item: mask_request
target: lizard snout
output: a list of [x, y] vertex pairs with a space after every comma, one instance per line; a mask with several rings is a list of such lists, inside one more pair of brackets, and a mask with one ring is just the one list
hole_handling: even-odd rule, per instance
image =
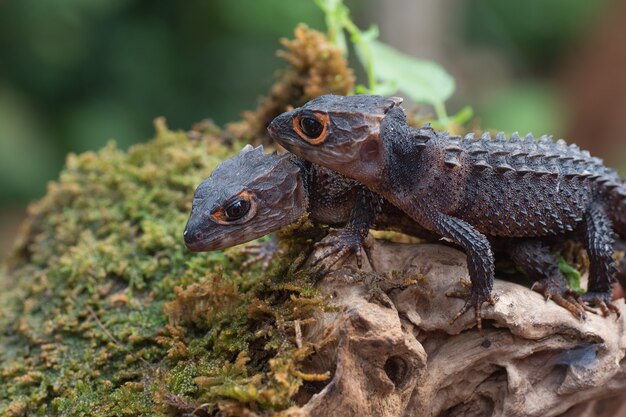
[[286, 112], [274, 118], [270, 123], [267, 128], [268, 132], [272, 138], [277, 139], [275, 138], [293, 133], [292, 122], [292, 116], [293, 112]]
[[194, 228], [186, 227], [183, 234], [184, 242], [186, 246], [188, 249], [193, 251], [195, 246], [199, 241], [201, 237], [201, 230], [194, 230]]

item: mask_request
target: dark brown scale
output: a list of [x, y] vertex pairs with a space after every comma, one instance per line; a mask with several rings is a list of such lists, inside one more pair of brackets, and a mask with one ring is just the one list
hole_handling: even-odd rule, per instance
[[[436, 240], [436, 237], [420, 226], [398, 209], [354, 180], [340, 175], [326, 168], [311, 164], [293, 155], [264, 154], [262, 147], [254, 149], [246, 147], [237, 155], [225, 161], [217, 167], [211, 176], [203, 181], [196, 190], [192, 209], [184, 235], [186, 246], [193, 251], [206, 251], [222, 249], [255, 239], [284, 227], [295, 221], [308, 211], [312, 220], [318, 224], [341, 227], [323, 255], [317, 261], [341, 253], [345, 255], [354, 250], [358, 250], [370, 228], [399, 231], [418, 237]], [[215, 219], [213, 214], [229, 206], [243, 193], [251, 196], [255, 204], [246, 204], [247, 209], [254, 205], [256, 212], [230, 223]]]
[[[509, 140], [499, 133], [494, 140], [485, 134], [479, 141], [470, 136], [461, 141], [450, 140], [432, 131], [431, 146], [438, 148], [452, 148], [459, 163], [454, 166], [446, 166], [450, 170], [459, 170], [458, 177], [465, 177], [463, 200], [453, 209], [447, 210], [445, 214], [464, 220], [486, 236], [509, 237], [541, 237], [566, 235], [577, 230], [583, 235], [593, 267], [591, 272], [592, 278], [586, 300], [601, 305], [605, 310], [609, 305], [610, 284], [615, 274], [612, 252], [611, 221], [601, 206], [603, 202], [614, 198], [610, 191], [623, 188], [622, 181], [615, 172], [601, 165], [601, 160], [592, 157], [575, 146], [567, 146], [561, 141], [554, 143], [549, 137], [543, 137], [538, 140], [529, 135], [520, 140], [516, 134]], [[461, 171], [465, 165], [471, 167], [472, 175], [467, 176]], [[624, 217], [620, 214], [611, 216], [618, 220]], [[477, 207], [486, 208], [486, 211], [477, 211]], [[623, 201], [618, 206], [624, 206]]]
[[[378, 196], [370, 192], [355, 180], [343, 177], [328, 169], [313, 165], [296, 157], [263, 154], [261, 147], [254, 150], [246, 148], [239, 154], [223, 163], [198, 187], [185, 234], [185, 241], [189, 248], [195, 251], [213, 250], [239, 244], [277, 230], [288, 225], [308, 210], [313, 222], [340, 227], [315, 262], [325, 258], [338, 259], [342, 256], [358, 249], [369, 228], [395, 230], [437, 242], [438, 237], [428, 232], [400, 210]], [[502, 252], [506, 252], [520, 268], [537, 281], [535, 288], [570, 311], [577, 317], [584, 316], [584, 307], [566, 298], [569, 290], [546, 244], [522, 239], [505, 239], [496, 245]], [[224, 206], [243, 190], [253, 195], [257, 203], [257, 215], [242, 223], [216, 224], [209, 217], [216, 207]], [[274, 240], [264, 244], [250, 247], [244, 251], [255, 256], [241, 266], [246, 267], [259, 260], [266, 267], [280, 248]], [[438, 187], [444, 186], [439, 175], [434, 179]], [[483, 245], [482, 250], [489, 250], [488, 245]]]
[[348, 219], [352, 210], [353, 202], [357, 200], [358, 192], [357, 182], [342, 176], [338, 176], [335, 172], [325, 168], [319, 167], [310, 169], [311, 180], [310, 181], [311, 186], [310, 195], [316, 198], [309, 198], [309, 210], [315, 214], [315, 220], [320, 223], [335, 226], [345, 224], [346, 219]]
[[[485, 134], [480, 140], [474, 140], [471, 135], [459, 142], [454, 142], [453, 147], [462, 149], [458, 157], [473, 168], [475, 174], [468, 177], [465, 184], [465, 198], [459, 208], [450, 214], [477, 225], [478, 230], [489, 236], [530, 237], [557, 235], [573, 231], [581, 219], [587, 206], [594, 196], [594, 191], [582, 177], [573, 174], [581, 174], [588, 168], [595, 168], [596, 162], [589, 160], [575, 148], [554, 144], [547, 136], [535, 141], [530, 135], [521, 140], [515, 133], [508, 141], [503, 134], [498, 134], [494, 140]], [[487, 226], [481, 224], [481, 218], [485, 215], [474, 210], [476, 206], [488, 206], [487, 199], [493, 209], [491, 215], [496, 218], [504, 217], [503, 221]], [[583, 159], [574, 167], [567, 157], [559, 167], [558, 151]], [[434, 146], [447, 147], [449, 142], [437, 135]]]
[[[297, 109], [277, 117], [268, 128], [277, 142], [297, 155], [359, 181], [403, 211], [423, 227], [463, 247], [467, 254], [472, 287], [461, 313], [473, 307], [480, 326], [480, 306], [486, 302], [493, 302], [491, 291], [493, 283], [493, 256], [487, 237], [527, 238], [574, 237], [585, 243], [593, 265], [587, 301], [595, 302], [605, 310], [610, 300], [610, 284], [614, 277], [611, 255], [613, 229], [626, 237], [626, 186], [613, 170], [603, 166], [602, 161], [561, 140], [555, 142], [549, 137], [533, 138], [530, 134], [522, 138], [516, 134], [508, 138], [501, 134], [492, 139], [487, 133], [478, 139], [470, 135], [461, 140], [435, 131], [428, 126], [413, 130], [407, 123], [399, 99], [376, 96], [358, 96], [352, 97], [322, 96]], [[304, 112], [322, 115], [328, 121], [326, 137], [313, 143], [294, 132], [291, 121]]]

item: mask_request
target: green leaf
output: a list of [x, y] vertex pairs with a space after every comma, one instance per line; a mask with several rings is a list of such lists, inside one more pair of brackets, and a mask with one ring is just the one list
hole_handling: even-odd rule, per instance
[[415, 102], [425, 103], [433, 105], [445, 102], [453, 93], [455, 89], [454, 79], [439, 65], [429, 61], [420, 60], [404, 54], [381, 42], [373, 40], [369, 42], [369, 51], [373, 59], [374, 73], [378, 80], [394, 83]]
[[474, 111], [472, 107], [470, 106], [465, 106], [458, 112], [454, 115], [449, 118], [453, 121], [452, 122], [457, 124], [462, 125], [470, 121], [474, 115]]
[[362, 84], [357, 84], [355, 87], [355, 94], [371, 94], [370, 89], [368, 89], [368, 87]]
[[570, 288], [580, 293], [584, 293], [580, 285], [580, 272], [567, 263], [562, 256], [558, 255], [557, 257], [558, 261], [558, 265], [561, 272], [567, 280]]
[[385, 96], [391, 96], [397, 93], [399, 89], [397, 83], [392, 81], [387, 82], [376, 83], [376, 88], [369, 93], [370, 94]]

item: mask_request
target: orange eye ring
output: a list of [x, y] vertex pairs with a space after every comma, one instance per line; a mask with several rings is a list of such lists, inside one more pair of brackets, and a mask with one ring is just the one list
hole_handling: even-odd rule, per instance
[[[293, 118], [293, 128], [296, 132], [303, 140], [312, 145], [316, 145], [320, 144], [324, 142], [327, 136], [328, 131], [329, 117], [327, 114], [322, 114], [316, 113], [314, 114], [308, 114], [304, 115], [300, 114]], [[306, 118], [313, 119], [321, 125], [322, 129], [321, 133], [315, 137], [312, 137], [305, 132], [302, 127], [303, 120]]]
[[[255, 216], [257, 208], [257, 204], [251, 193], [247, 191], [242, 191], [242, 192], [222, 206], [221, 206], [214, 210], [211, 214], [212, 219], [217, 223], [226, 225], [239, 224], [245, 223]], [[245, 212], [239, 217], [233, 217], [228, 215], [229, 208], [235, 203], [245, 203], [241, 205], [245, 208]]]

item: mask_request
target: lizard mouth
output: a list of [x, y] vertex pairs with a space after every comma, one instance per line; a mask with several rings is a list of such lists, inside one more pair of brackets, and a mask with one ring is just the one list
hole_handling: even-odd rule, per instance
[[215, 240], [207, 239], [205, 235], [201, 232], [197, 232], [192, 229], [186, 228], [183, 234], [185, 246], [187, 247], [187, 249], [193, 252], [198, 252], [218, 249], [217, 245]]
[[209, 233], [206, 233], [202, 231], [195, 233], [187, 228], [184, 233], [184, 239], [185, 245], [190, 252], [206, 252], [224, 249], [258, 238], [255, 236], [246, 240], [242, 240], [239, 236], [226, 234], [223, 236], [216, 237]]
[[199, 223], [188, 225], [183, 234], [185, 245], [190, 252], [206, 252], [225, 249], [257, 239], [280, 227], [273, 227], [273, 223], [267, 222], [268, 227], [254, 223], [245, 225], [241, 224], [230, 227], [222, 225], [207, 226], [206, 223]]

